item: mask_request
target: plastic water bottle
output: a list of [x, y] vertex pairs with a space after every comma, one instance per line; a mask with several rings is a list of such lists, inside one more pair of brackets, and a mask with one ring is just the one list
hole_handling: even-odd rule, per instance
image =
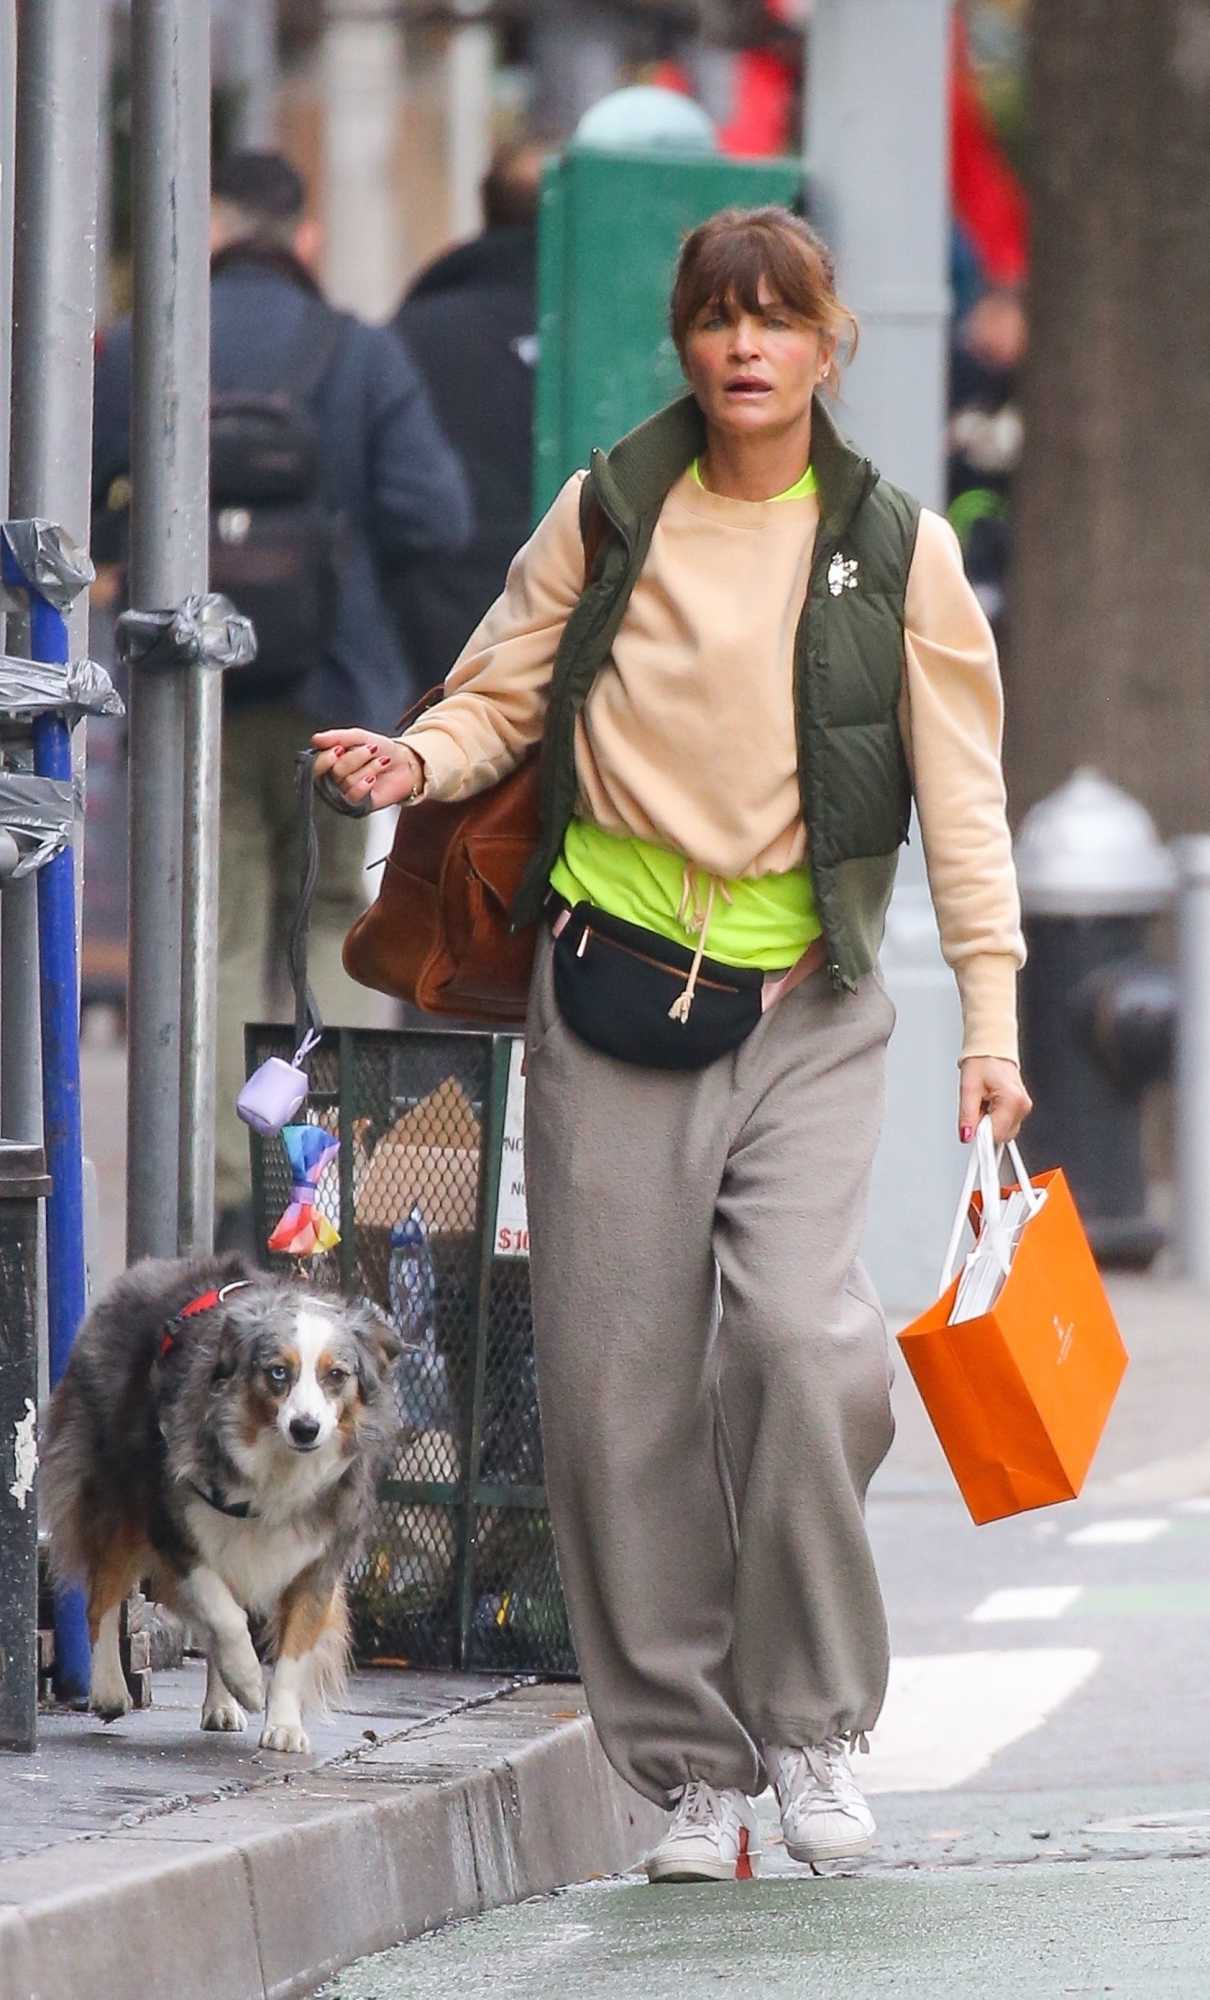
[[398, 1365], [397, 1388], [402, 1414], [406, 1422], [423, 1429], [446, 1428], [449, 1421], [449, 1388], [446, 1364], [437, 1347], [435, 1323], [436, 1282], [427, 1228], [422, 1211], [416, 1206], [391, 1228], [388, 1273], [388, 1293], [392, 1319], [405, 1346]]

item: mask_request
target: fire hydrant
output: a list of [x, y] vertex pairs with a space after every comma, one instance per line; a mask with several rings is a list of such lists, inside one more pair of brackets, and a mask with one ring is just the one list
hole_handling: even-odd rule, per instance
[[1029, 1156], [1040, 1166], [1063, 1166], [1095, 1251], [1103, 1262], [1145, 1267], [1162, 1245], [1165, 1232], [1147, 1213], [1141, 1114], [1142, 1095], [1171, 1065], [1176, 1007], [1175, 976], [1147, 955], [1148, 922], [1170, 904], [1175, 886], [1175, 867], [1144, 807], [1095, 771], [1085, 766], [1025, 816], [1014, 849], [1029, 953], [1021, 990], [1022, 1067], [1036, 1107], [1024, 1134]]

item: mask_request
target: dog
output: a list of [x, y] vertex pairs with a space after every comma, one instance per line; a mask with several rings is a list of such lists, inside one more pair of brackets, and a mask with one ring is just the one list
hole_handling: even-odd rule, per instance
[[248, 1619], [262, 1626], [262, 1650], [273, 1666], [260, 1746], [281, 1753], [307, 1752], [304, 1711], [339, 1698], [347, 1670], [349, 1632], [342, 1580], [372, 1513], [377, 1475], [399, 1420], [389, 1372], [402, 1347], [390, 1325], [372, 1309], [260, 1273], [238, 1256], [141, 1261], [110, 1287], [85, 1320], [49, 1407], [41, 1487], [54, 1573], [85, 1590], [92, 1651], [90, 1707], [107, 1722], [131, 1709], [118, 1649], [121, 1602], [140, 1581], [207, 1635], [208, 1671], [201, 1721], [203, 1730], [240, 1731], [265, 1703], [264, 1675]]

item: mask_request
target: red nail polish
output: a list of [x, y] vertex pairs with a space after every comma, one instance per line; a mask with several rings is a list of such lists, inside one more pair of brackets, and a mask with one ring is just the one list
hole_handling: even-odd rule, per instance
[[386, 768], [391, 766], [394, 760], [389, 756], [385, 756], [378, 759], [379, 767]]
[[962, 1143], [969, 1143], [973, 1137], [973, 1128], [969, 1126], [963, 1126], [960, 1131], [960, 1136]]

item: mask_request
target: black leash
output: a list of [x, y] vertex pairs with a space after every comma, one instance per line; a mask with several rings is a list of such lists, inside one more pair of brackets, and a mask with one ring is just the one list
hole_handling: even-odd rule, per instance
[[313, 770], [316, 752], [306, 748], [296, 755], [296, 784], [301, 842], [300, 875], [296, 904], [287, 945], [287, 959], [293, 991], [296, 1062], [323, 1032], [324, 1024], [308, 976], [308, 939], [311, 909], [319, 871], [319, 847], [315, 819]]

